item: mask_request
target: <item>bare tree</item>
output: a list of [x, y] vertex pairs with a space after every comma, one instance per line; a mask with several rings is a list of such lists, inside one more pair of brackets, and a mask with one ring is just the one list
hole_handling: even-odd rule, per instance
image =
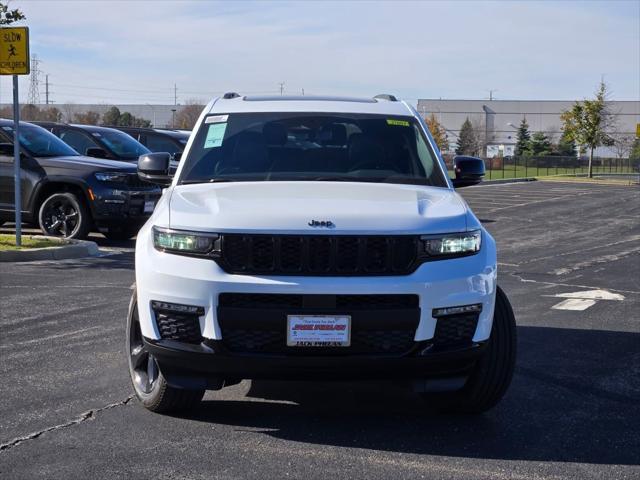
[[622, 132], [617, 132], [611, 135], [613, 139], [614, 143], [612, 147], [616, 154], [617, 158], [628, 158], [630, 154], [635, 140], [635, 136], [631, 134]]
[[175, 124], [175, 128], [191, 130], [195, 125], [204, 107], [203, 102], [196, 99], [191, 99], [186, 101], [186, 104], [176, 113]]

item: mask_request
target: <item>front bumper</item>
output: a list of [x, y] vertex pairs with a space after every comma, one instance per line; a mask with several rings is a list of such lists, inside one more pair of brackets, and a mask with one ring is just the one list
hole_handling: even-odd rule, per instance
[[155, 206], [161, 195], [160, 189], [155, 188], [151, 189], [129, 190], [114, 188], [110, 188], [103, 185], [91, 187], [95, 198], [91, 203], [92, 212], [94, 220], [97, 226], [102, 228], [129, 226], [141, 226], [151, 216], [152, 211], [148, 208], [151, 205]]
[[182, 388], [219, 388], [223, 383], [238, 379], [317, 380], [415, 380], [466, 377], [479, 357], [484, 351], [486, 343], [475, 343], [464, 348], [435, 352], [430, 350], [428, 345], [419, 343], [411, 354], [399, 356], [369, 355], [351, 356], [294, 356], [272, 355], [241, 355], [228, 352], [220, 341], [206, 341], [198, 345], [191, 345], [169, 340], [155, 340], [144, 338], [146, 347], [155, 357], [165, 378], [174, 386]]

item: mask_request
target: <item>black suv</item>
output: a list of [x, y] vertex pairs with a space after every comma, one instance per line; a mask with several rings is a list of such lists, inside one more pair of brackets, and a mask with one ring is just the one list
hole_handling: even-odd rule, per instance
[[147, 147], [152, 152], [167, 152], [174, 156], [183, 152], [190, 134], [188, 132], [169, 129], [149, 128], [114, 126], [110, 128], [117, 129], [130, 135], [136, 140]]
[[150, 152], [150, 150], [132, 137], [122, 131], [107, 127], [46, 122], [31, 122], [48, 130], [74, 149], [84, 155], [96, 158], [126, 161], [136, 163], [139, 156]]
[[[150, 215], [161, 194], [160, 188], [139, 179], [134, 165], [123, 162], [82, 156], [47, 130], [29, 123], [20, 122], [22, 216], [25, 222], [38, 223], [44, 234], [69, 238], [83, 238], [92, 230], [98, 230], [108, 238], [120, 240], [133, 237]], [[13, 120], [0, 119], [0, 224], [14, 220], [14, 201]]]

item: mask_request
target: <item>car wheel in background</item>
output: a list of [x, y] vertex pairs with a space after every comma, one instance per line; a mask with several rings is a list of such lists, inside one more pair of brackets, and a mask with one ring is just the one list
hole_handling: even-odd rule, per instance
[[68, 192], [63, 193], [56, 193], [47, 198], [42, 204], [39, 210], [38, 218], [40, 227], [45, 235], [67, 238], [80, 239], [85, 238], [89, 233], [91, 226], [91, 220], [89, 212], [83, 201], [79, 199], [75, 194]]
[[494, 316], [491, 334], [483, 356], [478, 361], [463, 388], [455, 392], [439, 393], [426, 393], [422, 396], [439, 411], [453, 413], [481, 413], [488, 410], [497, 404], [505, 393], [511, 382], [515, 366], [517, 337], [515, 319], [512, 308], [504, 292], [498, 286], [497, 290]]
[[199, 403], [204, 394], [204, 390], [193, 390], [179, 389], [169, 386], [161, 372], [153, 355], [146, 349], [141, 332], [137, 306], [137, 294], [134, 290], [130, 303], [129, 312], [127, 321], [126, 346], [130, 376], [135, 394], [144, 407], [151, 411], [162, 413], [174, 412], [188, 409]]

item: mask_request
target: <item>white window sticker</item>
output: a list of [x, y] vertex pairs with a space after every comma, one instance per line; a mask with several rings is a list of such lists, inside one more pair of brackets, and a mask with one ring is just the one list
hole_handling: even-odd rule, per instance
[[220, 123], [227, 122], [228, 118], [228, 115], [216, 115], [214, 116], [210, 116], [205, 119], [205, 123], [207, 124], [216, 123]]
[[221, 146], [224, 138], [225, 130], [226, 132], [227, 123], [216, 123], [210, 125], [207, 134], [204, 145], [204, 148], [216, 148]]
[[92, 132], [92, 135], [95, 137], [101, 137], [101, 134], [97, 132]]

